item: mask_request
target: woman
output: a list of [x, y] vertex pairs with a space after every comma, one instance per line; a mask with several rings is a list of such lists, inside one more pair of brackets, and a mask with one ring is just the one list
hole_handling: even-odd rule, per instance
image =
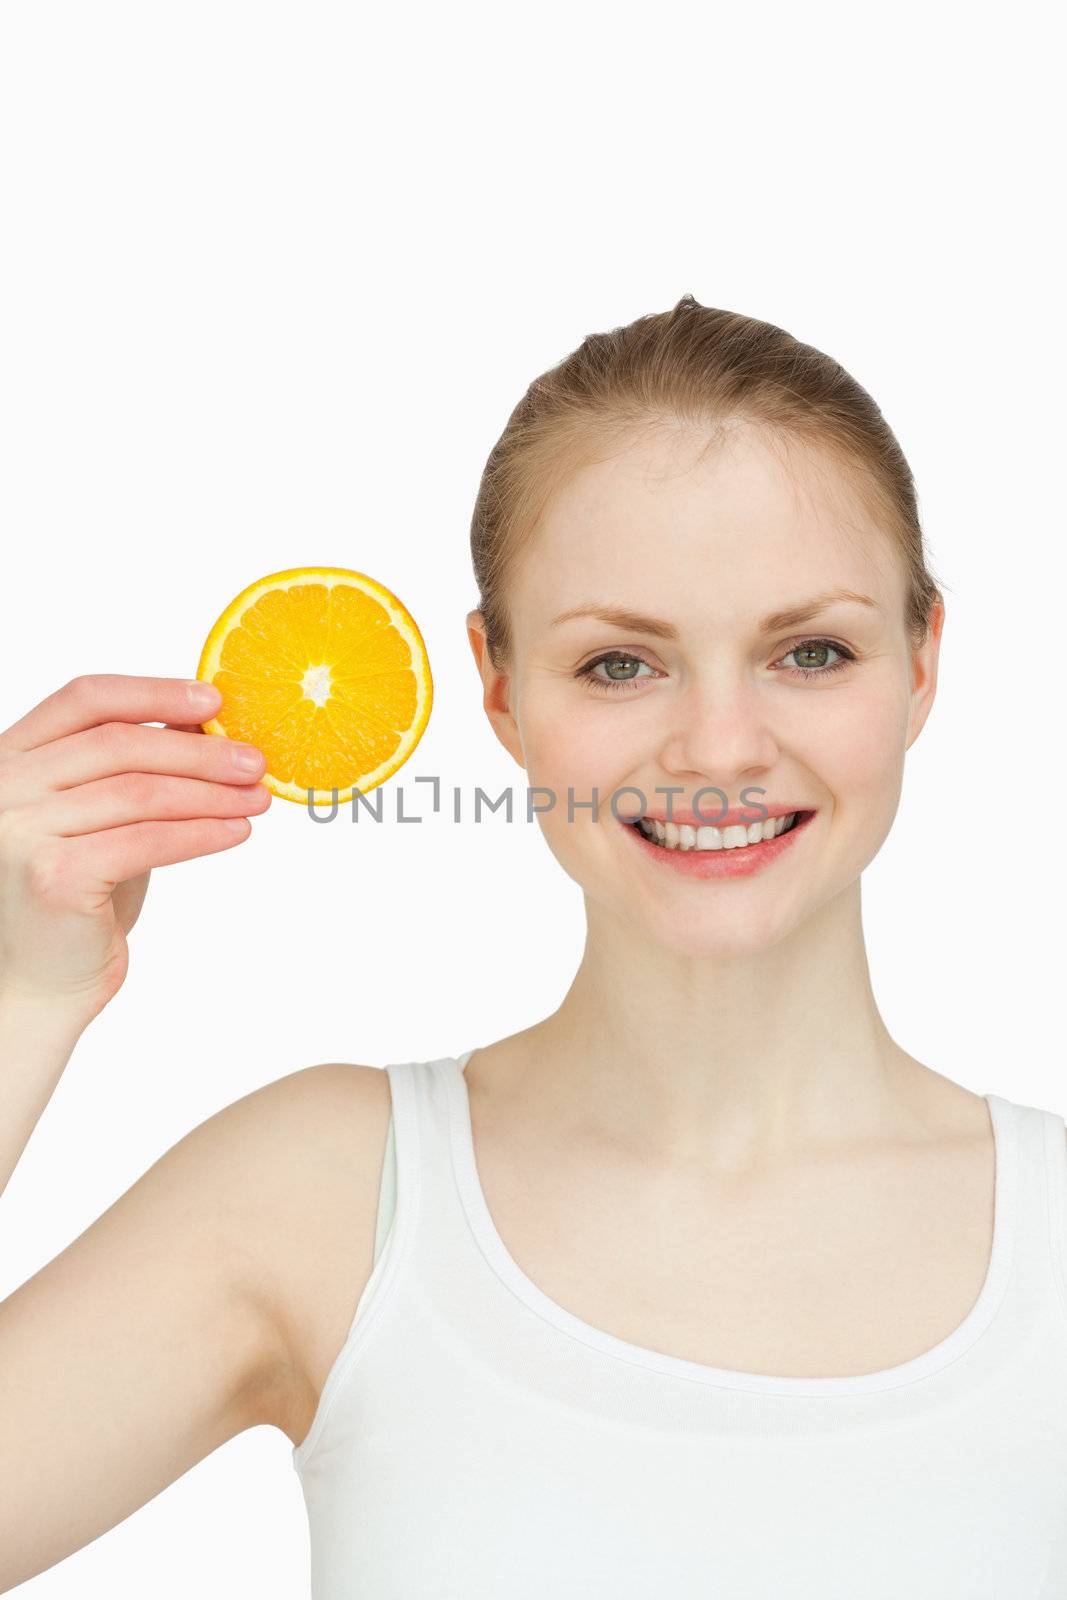
[[[670, 312], [594, 337], [531, 386], [489, 457], [471, 530], [481, 606], [467, 620], [489, 720], [529, 781], [550, 850], [583, 891], [589, 928], [582, 962], [558, 1010], [528, 1029], [454, 1056], [377, 1068], [327, 1063], [270, 1084], [193, 1130], [76, 1242], [0, 1306], [0, 1466], [24, 1475], [0, 1505], [0, 1578], [8, 1588], [91, 1540], [240, 1429], [269, 1421], [289, 1434], [309, 1509], [314, 1596], [733, 1596], [1038, 1597], [1067, 1589], [1067, 1336], [1062, 1208], [1067, 1172], [1064, 1121], [1055, 1113], [968, 1091], [907, 1054], [888, 1034], [870, 985], [860, 912], [860, 875], [884, 841], [899, 802], [904, 760], [932, 708], [945, 606], [926, 563], [910, 471], [877, 406], [837, 364], [779, 329], [684, 297]], [[226, 741], [197, 738], [171, 680], [82, 679], [44, 702], [0, 739], [4, 1069], [10, 1171], [82, 1029], [123, 982], [126, 941], [151, 867], [227, 846], [217, 817], [263, 810], [262, 790], [227, 765]], [[80, 921], [69, 908], [94, 868], [119, 884]], [[57, 1469], [48, 1440], [62, 1418], [67, 1442]]]

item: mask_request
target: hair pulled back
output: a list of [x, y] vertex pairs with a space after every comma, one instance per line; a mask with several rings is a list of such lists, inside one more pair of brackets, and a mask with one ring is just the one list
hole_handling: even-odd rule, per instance
[[685, 424], [707, 427], [713, 435], [734, 423], [752, 423], [783, 445], [805, 444], [843, 470], [899, 553], [906, 577], [906, 629], [914, 648], [926, 639], [931, 608], [943, 597], [928, 564], [912, 473], [900, 446], [873, 398], [836, 360], [769, 322], [702, 305], [687, 293], [669, 311], [642, 316], [626, 326], [588, 335], [573, 352], [531, 382], [491, 451], [481, 478], [471, 524], [471, 552], [490, 661], [498, 671], [508, 671], [514, 646], [507, 601], [509, 576], [532, 544], [551, 496], [577, 471], [615, 449], [641, 428]]

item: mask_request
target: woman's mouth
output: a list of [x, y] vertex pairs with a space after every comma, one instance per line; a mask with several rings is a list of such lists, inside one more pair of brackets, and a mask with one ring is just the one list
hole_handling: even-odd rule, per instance
[[[644, 819], [624, 823], [646, 856], [687, 875], [700, 878], [722, 878], [746, 876], [770, 864], [790, 849], [816, 813], [810, 810], [793, 813], [784, 818], [767, 819], [767, 824], [736, 825], [725, 829], [680, 827], [649, 822]], [[769, 838], [761, 836], [765, 826], [772, 830]]]

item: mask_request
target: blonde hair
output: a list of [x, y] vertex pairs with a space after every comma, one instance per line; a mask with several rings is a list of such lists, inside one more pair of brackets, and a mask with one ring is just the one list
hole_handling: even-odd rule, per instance
[[670, 311], [646, 315], [608, 332], [588, 335], [579, 347], [530, 383], [489, 455], [480, 483], [471, 523], [471, 552], [490, 661], [498, 671], [511, 666], [513, 638], [507, 603], [507, 578], [531, 545], [552, 495], [574, 474], [642, 428], [689, 423], [718, 430], [732, 423], [754, 423], [773, 441], [808, 445], [840, 466], [899, 552], [906, 578], [905, 626], [914, 648], [926, 639], [931, 609], [943, 596], [929, 569], [912, 473], [897, 441], [874, 400], [834, 359], [770, 323], [701, 304], [687, 293]]

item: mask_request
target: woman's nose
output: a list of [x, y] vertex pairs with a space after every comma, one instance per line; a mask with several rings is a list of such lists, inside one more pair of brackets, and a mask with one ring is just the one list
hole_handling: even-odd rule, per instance
[[771, 724], [769, 708], [751, 680], [740, 674], [719, 673], [692, 680], [676, 697], [669, 697], [663, 755], [671, 770], [718, 774], [717, 782], [730, 773], [747, 773], [753, 768], [772, 765], [778, 751], [778, 741]]

